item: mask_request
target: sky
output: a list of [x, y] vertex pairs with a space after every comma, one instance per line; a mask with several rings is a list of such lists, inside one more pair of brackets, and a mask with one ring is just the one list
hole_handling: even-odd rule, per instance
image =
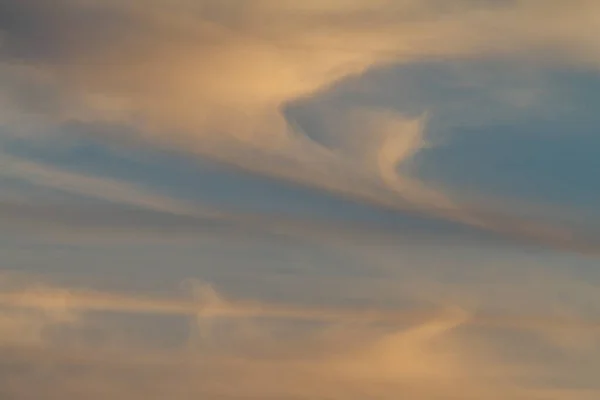
[[244, 399], [583, 400], [599, 398], [600, 340], [600, 134], [600, 2], [593, 0], [129, 0], [0, 0], [0, 398], [9, 400], [81, 398], [127, 400], [177, 399], [238, 400]]

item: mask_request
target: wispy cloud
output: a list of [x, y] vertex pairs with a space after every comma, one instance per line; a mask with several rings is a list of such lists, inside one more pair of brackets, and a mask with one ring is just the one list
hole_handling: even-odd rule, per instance
[[[369, 224], [344, 223], [266, 214], [249, 213], [237, 210], [220, 209], [197, 202], [181, 200], [174, 196], [165, 195], [124, 180], [83, 174], [0, 152], [0, 176], [27, 182], [33, 185], [89, 198], [109, 202], [111, 206], [44, 205], [33, 199], [0, 203], [0, 216], [5, 222], [19, 225], [21, 229], [29, 226], [38, 231], [42, 226], [55, 232], [74, 233], [83, 240], [84, 233], [117, 232], [130, 234], [135, 232], [138, 239], [159, 233], [172, 235], [172, 239], [192, 236], [202, 233], [236, 232], [240, 233], [255, 231], [274, 234], [317, 236], [330, 239], [366, 239], [369, 235], [382, 241], [399, 240], [407, 234], [402, 224], [385, 228]], [[442, 218], [456, 223], [453, 234], [463, 240], [498, 240], [501, 236], [563, 250], [595, 254], [597, 238], [575, 233], [569, 230], [504, 214], [459, 205], [441, 193], [427, 188], [414, 179], [394, 174], [394, 169], [411, 160], [412, 152], [424, 143], [418, 121], [388, 121], [388, 128], [380, 130], [382, 134], [377, 140], [385, 144], [365, 151], [364, 158], [388, 183], [392, 191], [409, 200], [409, 205], [402, 206], [393, 195], [378, 197], [369, 191], [336, 188], [335, 192], [352, 193], [361, 201], [401, 213], [408, 209], [424, 218]], [[407, 124], [414, 131], [412, 135], [398, 137], [392, 127]], [[412, 235], [445, 238], [426, 228], [416, 231], [411, 227]], [[464, 232], [460, 228], [461, 223], [474, 228]], [[399, 146], [391, 146], [389, 141], [397, 141]], [[488, 230], [492, 235], [481, 235]], [[125, 238], [119, 234], [119, 241]]]
[[[548, 333], [560, 328], [552, 324], [509, 324], [510, 320], [482, 320], [463, 309], [450, 307], [433, 313], [399, 314], [376, 314], [355, 309], [341, 310], [283, 308], [274, 305], [228, 301], [209, 286], [196, 286], [197, 303], [166, 299], [158, 300], [133, 296], [85, 292], [45, 285], [15, 284], [5, 281], [2, 299], [1, 350], [3, 358], [0, 386], [10, 397], [21, 398], [44, 393], [52, 400], [73, 392], [92, 397], [110, 394], [114, 398], [136, 398], [169, 395], [176, 398], [201, 395], [207, 398], [244, 398], [248, 396], [267, 398], [321, 397], [358, 399], [368, 395], [392, 400], [401, 392], [425, 400], [457, 395], [472, 399], [589, 398], [598, 394], [596, 387], [568, 382], [582, 372], [582, 364], [568, 372], [568, 365], [594, 359], [554, 342], [547, 341]], [[128, 347], [126, 337], [117, 329], [94, 322], [93, 310], [131, 313], [176, 314], [200, 323], [190, 330], [190, 337], [179, 348], [163, 350], [152, 347]], [[562, 352], [559, 362], [540, 364], [529, 360], [526, 353], [501, 356], [504, 341], [514, 346], [527, 340], [531, 331], [543, 338], [539, 352]], [[288, 337], [266, 321], [275, 319], [286, 325], [298, 318], [322, 321], [318, 325], [294, 327], [295, 334]], [[10, 326], [24, 333], [24, 320], [37, 340], [16, 342], [8, 335]], [[105, 345], [85, 338], [87, 325], [117, 340], [108, 340]], [[45, 365], [51, 365], [52, 385], [45, 385], [40, 370]], [[65, 373], [74, 363], [85, 370], [83, 374]], [[47, 327], [72, 327], [71, 332], [56, 330], [49, 336]], [[26, 372], [13, 371], [8, 365], [28, 365]], [[570, 325], [570, 329], [589, 331], [598, 327]], [[71, 337], [77, 335], [72, 345], [65, 345], [60, 335]], [[78, 318], [63, 318], [67, 314]]]
[[44, 186], [83, 196], [159, 211], [182, 215], [201, 215], [203, 211], [199, 206], [155, 193], [143, 188], [138, 187], [134, 184], [108, 178], [96, 177], [68, 171], [48, 165], [41, 164], [2, 153], [0, 157], [0, 175], [18, 179], [40, 186]]
[[[564, 2], [521, 1], [501, 4], [461, 2], [447, 8], [436, 1], [414, 2], [331, 2], [301, 6], [296, 2], [259, 1], [244, 5], [207, 0], [195, 3], [158, 1], [139, 3], [60, 1], [51, 10], [41, 2], [30, 0], [25, 7], [21, 2], [5, 2], [3, 60], [40, 71], [63, 96], [62, 111], [54, 110], [51, 117], [119, 121], [137, 126], [144, 137], [165, 146], [173, 146], [248, 170], [366, 200], [381, 206], [413, 210], [515, 236], [542, 237], [541, 241], [562, 241], [568, 233], [552, 233], [550, 229], [497, 225], [499, 220], [487, 220], [484, 213], [473, 213], [439, 190], [414, 179], [402, 166], [424, 146], [425, 122], [387, 113], [367, 113], [369, 122], [355, 128], [366, 132], [357, 136], [362, 154], [342, 152], [348, 131], [333, 132], [337, 149], [327, 148], [290, 126], [280, 110], [289, 102], [315, 94], [342, 79], [389, 62], [404, 63], [425, 58], [479, 56], [503, 54], [545, 58], [550, 52], [581, 62], [595, 63], [596, 43], [590, 36], [598, 6], [592, 1]], [[122, 199], [132, 202], [132, 194], [118, 187]], [[159, 207], [174, 208], [163, 200]], [[348, 113], [365, 115], [364, 109]]]
[[56, 287], [41, 283], [14, 288], [9, 285], [0, 292], [0, 305], [25, 310], [44, 310], [50, 312], [105, 312], [183, 316], [193, 318], [230, 318], [234, 319], [257, 318], [266, 318], [334, 323], [385, 323], [395, 325], [420, 322], [448, 312], [458, 313], [462, 325], [497, 327], [509, 329], [586, 329], [600, 333], [600, 321], [538, 315], [515, 317], [516, 316], [469, 312], [456, 306], [448, 305], [447, 310], [429, 309], [352, 309], [319, 307], [317, 308], [290, 306], [232, 299], [227, 299], [214, 290], [211, 285], [193, 280], [188, 282], [192, 290], [190, 298], [158, 298], [134, 296], [123, 294]]
[[[471, 246], [504, 239], [597, 255], [600, 237], [524, 217], [519, 200], [500, 212], [495, 199], [469, 204], [445, 188], [419, 179], [417, 157], [435, 143], [430, 136], [438, 109], [434, 106], [403, 112], [358, 102], [322, 110], [322, 126], [314, 131], [290, 117], [290, 106], [309, 100], [372, 69], [426, 61], [443, 64], [449, 60], [505, 59], [545, 65], [576, 66], [596, 71], [600, 66], [600, 2], [593, 0], [446, 1], [442, 0], [53, 0], [0, 0], [0, 140], [0, 178], [27, 186], [27, 196], [0, 193], [0, 222], [3, 236], [25, 226], [28, 233], [65, 234], [99, 243], [107, 236], [127, 247], [125, 238], [157, 233], [178, 242], [203, 232], [225, 234], [185, 255], [196, 273], [220, 268], [246, 284], [282, 282], [272, 275], [277, 263], [313, 262], [312, 248], [301, 247], [307, 258], [273, 257], [267, 249], [280, 250], [274, 235], [299, 235], [324, 247], [333, 246], [346, 256], [326, 283], [321, 269], [308, 278], [289, 274], [290, 288], [303, 295], [335, 296], [334, 284], [346, 291], [348, 263], [366, 270], [378, 262], [396, 271], [360, 293], [391, 290], [401, 306], [379, 307], [377, 295], [363, 307], [352, 305], [359, 296], [343, 296], [345, 306], [327, 306], [315, 299], [299, 304], [224, 295], [209, 284], [192, 283], [188, 295], [155, 296], [52, 284], [45, 281], [0, 274], [0, 397], [15, 400], [31, 398], [148, 399], [398, 399], [561, 400], [598, 399], [599, 324], [594, 285], [568, 281], [571, 277], [546, 278], [547, 265], [533, 273], [522, 265], [511, 266], [511, 283], [499, 285], [500, 273], [471, 280], [464, 277], [486, 269], [475, 263], [455, 272], [429, 241], [424, 251], [439, 263], [410, 277], [410, 257], [396, 241], [446, 235], [451, 240], [468, 240]], [[238, 211], [209, 207], [194, 199], [158, 190], [115, 173], [85, 172], [27, 156], [4, 145], [18, 141], [30, 143], [43, 135], [57, 135], [66, 126], [127, 127], [127, 133], [150, 147], [175, 150], [174, 158], [183, 156], [285, 184], [304, 187], [312, 195], [337, 196], [338, 204], [359, 203], [388, 224], [355, 224], [314, 217], [245, 212], [243, 189], [228, 194], [240, 197]], [[135, 259], [136, 280], [157, 266], [175, 277], [180, 246], [161, 259], [163, 248], [126, 251], [121, 260]], [[18, 260], [50, 264], [68, 259], [50, 257], [24, 244]], [[234, 255], [233, 234], [244, 233], [243, 246], [260, 236], [260, 246]], [[102, 255], [105, 249], [75, 249], [83, 272], [90, 254]], [[94, 265], [114, 273], [118, 256], [94, 259]], [[220, 266], [207, 249], [224, 239], [217, 252], [235, 266]], [[529, 105], [531, 98], [516, 89], [503, 101]], [[41, 190], [64, 193], [70, 202], [49, 203]], [[486, 247], [480, 260], [503, 256]], [[370, 251], [363, 253], [348, 238], [367, 243]], [[105, 134], [119, 146], [119, 129]], [[381, 245], [385, 241], [394, 245], [389, 255]], [[420, 221], [403, 225], [400, 216]], [[534, 284], [544, 287], [543, 295], [536, 294]], [[257, 263], [269, 264], [256, 274]], [[467, 120], [478, 110], [465, 110]], [[89, 134], [103, 136], [103, 127]], [[156, 346], [156, 338], [170, 343]]]

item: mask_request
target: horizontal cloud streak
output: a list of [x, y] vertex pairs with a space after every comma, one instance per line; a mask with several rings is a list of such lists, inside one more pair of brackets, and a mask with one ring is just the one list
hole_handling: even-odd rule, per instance
[[[433, 227], [426, 224], [421, 228], [410, 225], [404, 227], [400, 219], [397, 225], [384, 228], [371, 224], [342, 223], [332, 221], [325, 223], [312, 219], [300, 219], [282, 215], [256, 214], [215, 208], [165, 195], [159, 194], [131, 183], [117, 179], [85, 175], [45, 164], [41, 164], [2, 153], [0, 154], [1, 176], [27, 182], [35, 186], [46, 187], [72, 194], [110, 202], [114, 206], [41, 205], [31, 201], [21, 204], [13, 202], [0, 202], [0, 218], [19, 229], [27, 228], [57, 230], [67, 233], [83, 229], [89, 233], [98, 232], [132, 232], [151, 234], [163, 233], [180, 237], [203, 233], [236, 232], [241, 233], [255, 231], [296, 235], [316, 235], [327, 237], [366, 239], [370, 235], [379, 240], [406, 240], [407, 229], [413, 238], [455, 236], [460, 240], [501, 240], [501, 236], [569, 251], [596, 255], [598, 239], [590, 235], [576, 235], [568, 230], [470, 207], [463, 210], [456, 208], [452, 211], [453, 205], [441, 195], [430, 191], [408, 178], [402, 178], [389, 174], [390, 183], [395, 185], [398, 180], [403, 180], [397, 189], [408, 198], [418, 199], [422, 202], [440, 203], [447, 202], [445, 208], [438, 210], [430, 217], [426, 211], [412, 213], [418, 218], [434, 223]], [[394, 164], [385, 153], [385, 149], [381, 149], [373, 155], [382, 168], [390, 168]], [[379, 207], [402, 215], [403, 211], [391, 200], [388, 205], [379, 203]], [[435, 222], [435, 215], [448, 217], [451, 222]], [[430, 230], [436, 226], [448, 232], [439, 234]], [[461, 227], [460, 222], [472, 227], [467, 229]], [[374, 200], [362, 199], [367, 204], [372, 204]], [[414, 188], [406, 193], [407, 186]], [[412, 151], [409, 145], [404, 151]], [[491, 234], [483, 234], [487, 230]]]
[[48, 165], [40, 164], [6, 154], [0, 152], [0, 175], [28, 182], [38, 186], [44, 186], [71, 193], [122, 204], [181, 215], [200, 215], [202, 211], [199, 206], [190, 204], [165, 196], [152, 193], [148, 190], [137, 187], [133, 184], [108, 178], [89, 176], [64, 170]]
[[[439, 314], [439, 311], [411, 310], [349, 309], [306, 308], [224, 299], [209, 286], [195, 283], [192, 287], [197, 300], [162, 299], [138, 297], [109, 293], [64, 289], [45, 286], [34, 286], [24, 290], [12, 290], [0, 292], [0, 305], [4, 306], [36, 310], [85, 312], [102, 311], [139, 314], [174, 315], [203, 318], [222, 317], [227, 318], [276, 318], [331, 322], [365, 322], [370, 323], [381, 322], [401, 324], [414, 323], [432, 318]], [[486, 326], [523, 329], [589, 329], [600, 333], [600, 321], [592, 321], [574, 320], [536, 316], [528, 317], [518, 317], [469, 314], [457, 309], [460, 314], [464, 314], [463, 324], [479, 326]]]
[[[20, 399], [40, 395], [53, 399], [75, 394], [93, 399], [108, 396], [115, 399], [161, 398], [167, 395], [183, 399], [191, 397], [240, 399], [252, 396], [263, 398], [303, 398], [362, 399], [365, 395], [394, 400], [401, 392], [419, 400], [430, 400], [455, 396], [468, 399], [586, 399], [598, 394], [597, 386], [581, 383], [590, 375], [583, 370], [593, 364], [593, 355], [582, 356], [571, 348], [546, 341], [553, 330], [566, 327], [546, 322], [530, 325], [508, 319], [479, 319], [460, 309], [449, 309], [435, 313], [421, 313], [411, 316], [375, 311], [284, 308], [266, 304], [251, 305], [226, 300], [208, 286], [194, 286], [197, 303], [174, 300], [158, 300], [133, 296], [85, 292], [8, 281], [4, 281], [0, 325], [0, 390], [10, 398]], [[131, 347], [121, 332], [113, 326], [102, 326], [102, 331], [111, 339], [105, 344], [88, 344], [85, 327], [98, 329], [101, 320], [94, 321], [94, 314], [88, 311], [113, 311], [130, 313], [175, 314], [198, 321], [197, 327], [190, 331], [189, 341], [176, 348], [163, 350], [152, 347]], [[288, 337], [264, 321], [273, 317], [293, 326], [295, 318], [318, 320], [327, 323], [306, 329], [295, 325], [295, 335]], [[528, 341], [528, 329], [545, 339], [531, 350], [509, 355], [502, 353], [502, 345], [521, 346]], [[15, 342], [8, 335], [11, 324], [24, 337], [28, 325], [32, 340]], [[559, 351], [559, 362], [544, 359], [544, 353]], [[572, 324], [569, 328], [584, 331], [593, 328]], [[504, 337], [507, 328], [516, 328], [517, 332]], [[233, 319], [236, 323], [219, 326], [224, 320]], [[531, 354], [541, 357], [531, 361]]]

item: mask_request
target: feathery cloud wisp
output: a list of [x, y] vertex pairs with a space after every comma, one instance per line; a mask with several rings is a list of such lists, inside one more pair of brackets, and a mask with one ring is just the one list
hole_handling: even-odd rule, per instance
[[[2, 59], [35, 72], [57, 91], [63, 108], [52, 113], [53, 120], [64, 118], [119, 121], [137, 126], [143, 136], [162, 145], [174, 146], [248, 170], [289, 180], [392, 207], [410, 209], [519, 236], [532, 236], [530, 229], [495, 227], [496, 221], [483, 220], [436, 189], [426, 186], [398, 168], [422, 148], [424, 131], [422, 124], [397, 115], [368, 114], [377, 121], [358, 127], [367, 131], [360, 137], [361, 154], [333, 151], [289, 126], [282, 112], [287, 103], [313, 94], [349, 76], [386, 63], [404, 63], [425, 58], [478, 56], [498, 53], [532, 57], [546, 57], [551, 52], [579, 62], [597, 62], [597, 43], [591, 37], [599, 5], [591, 1], [523, 1], [498, 4], [491, 2], [459, 2], [448, 8], [437, 1], [375, 2], [364, 1], [292, 2], [259, 1], [246, 3], [205, 0], [198, 2], [111, 2], [63, 0], [50, 9], [40, 1], [28, 0], [25, 7], [22, 2], [5, 1], [1, 28], [4, 32]], [[342, 147], [348, 132], [334, 132], [338, 146]], [[378, 159], [371, 159], [366, 152], [379, 145]]]

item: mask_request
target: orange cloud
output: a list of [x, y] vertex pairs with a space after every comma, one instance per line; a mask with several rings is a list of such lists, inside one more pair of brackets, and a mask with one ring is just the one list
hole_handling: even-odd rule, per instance
[[27, 8], [14, 1], [6, 3], [6, 14], [18, 22], [0, 27], [4, 32], [2, 60], [52, 87], [59, 95], [61, 107], [50, 115], [50, 120], [75, 119], [110, 121], [135, 125], [143, 137], [158, 145], [174, 147], [250, 171], [292, 181], [386, 207], [419, 212], [526, 239], [568, 247], [578, 247], [570, 232], [523, 221], [506, 222], [505, 216], [494, 217], [461, 204], [447, 194], [412, 177], [405, 164], [424, 146], [427, 127], [423, 120], [369, 110], [347, 110], [343, 118], [365, 121], [352, 129], [364, 131], [355, 137], [354, 152], [343, 151], [349, 131], [334, 130], [335, 146], [331, 150], [289, 125], [281, 109], [300, 98], [308, 98], [351, 76], [388, 63], [408, 63], [417, 60], [507, 55], [548, 60], [548, 54], [556, 54], [555, 63], [565, 59], [598, 65], [595, 15], [599, 15], [598, 2], [586, 0], [569, 1], [455, 2], [451, 5], [437, 1], [375, 1], [359, 0], [310, 2], [260, 0], [249, 2], [162, 0], [121, 2], [61, 0], [51, 9], [39, 0], [29, 0]]
[[[539, 340], [555, 328], [547, 324], [530, 331], [525, 325], [510, 325], [510, 319], [485, 320], [462, 309], [449, 307], [437, 313], [412, 315], [378, 311], [296, 308], [249, 302], [238, 302], [225, 299], [209, 285], [192, 284], [196, 300], [158, 299], [67, 289], [4, 278], [2, 284], [0, 331], [0, 390], [15, 398], [44, 397], [52, 399], [75, 395], [93, 399], [108, 396], [115, 399], [162, 398], [167, 395], [176, 399], [202, 396], [209, 399], [232, 398], [303, 398], [361, 399], [367, 396], [394, 400], [400, 393], [418, 400], [432, 400], [455, 396], [468, 399], [590, 399], [599, 394], [597, 389], [569, 384], [567, 379], [582, 379], [598, 359], [595, 350], [580, 352], [552, 341]], [[141, 344], [139, 333], [98, 320], [91, 311], [112, 311], [128, 313], [175, 314], [203, 322], [190, 329], [190, 337], [185, 343], [165, 349]], [[85, 327], [99, 328], [111, 339], [105, 342], [85, 340]], [[60, 340], [61, 330], [49, 336], [42, 333], [60, 325], [74, 328], [66, 340]], [[530, 350], [506, 354], [507, 349], [519, 349], [533, 332], [536, 342]], [[297, 319], [321, 320], [318, 325], [297, 324]], [[543, 357], [562, 353], [557, 362]], [[26, 369], [10, 370], [14, 365], [26, 365]]]

